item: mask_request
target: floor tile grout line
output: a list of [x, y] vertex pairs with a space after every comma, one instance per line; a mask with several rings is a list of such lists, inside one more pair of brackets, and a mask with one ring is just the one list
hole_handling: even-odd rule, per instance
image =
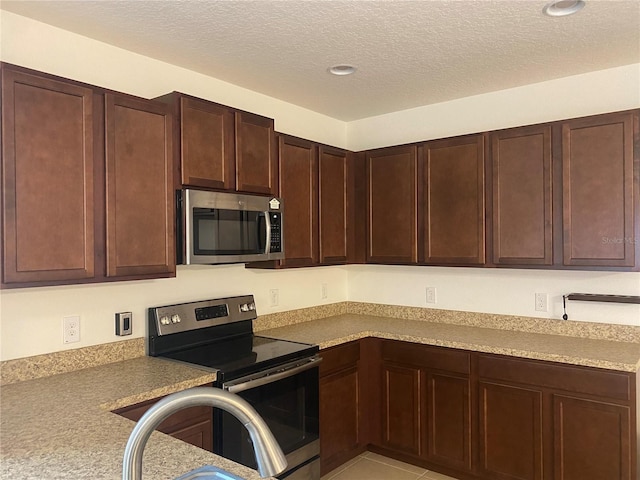
[[[417, 467], [407, 464], [409, 466], [415, 468], [420, 468], [423, 472], [417, 472], [413, 470], [408, 469], [398, 465], [385, 462], [385, 461], [370, 457], [364, 457], [367, 459], [375, 462], [381, 464], [395, 468], [403, 471], [409, 473], [415, 474], [421, 476], [417, 478], [419, 478], [429, 472], [428, 470], [421, 467]], [[392, 460], [394, 459], [389, 459]]]

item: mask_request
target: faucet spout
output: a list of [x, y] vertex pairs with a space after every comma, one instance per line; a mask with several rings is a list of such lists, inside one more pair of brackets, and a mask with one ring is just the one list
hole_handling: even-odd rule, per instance
[[145, 446], [152, 433], [168, 416], [182, 409], [194, 406], [209, 406], [223, 409], [239, 419], [248, 431], [252, 440], [256, 457], [259, 472], [262, 477], [273, 476], [285, 470], [287, 463], [284, 454], [267, 425], [251, 405], [237, 395], [217, 388], [209, 387], [198, 387], [169, 395], [152, 406], [140, 419], [131, 434], [125, 448], [122, 480], [140, 480], [142, 476], [142, 459]]

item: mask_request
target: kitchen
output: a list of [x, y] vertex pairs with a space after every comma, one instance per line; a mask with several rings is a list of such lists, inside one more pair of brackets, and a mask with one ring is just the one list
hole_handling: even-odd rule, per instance
[[[633, 272], [513, 270], [436, 267], [357, 265], [274, 271], [245, 269], [241, 266], [178, 266], [176, 278], [107, 284], [3, 290], [0, 296], [2, 303], [2, 361], [115, 342], [113, 319], [114, 312], [133, 311], [133, 337], [142, 339], [147, 306], [253, 292], [261, 315], [348, 301], [425, 307], [425, 287], [436, 286], [436, 309], [453, 310], [560, 319], [562, 315], [562, 293], [583, 292], [637, 295], [640, 276]], [[2, 10], [2, 60], [12, 63], [149, 98], [178, 90], [276, 119], [276, 130], [354, 151], [415, 141], [635, 108], [639, 106], [637, 60], [630, 64], [483, 94], [374, 118], [345, 122], [193, 72], [84, 37]], [[568, 303], [569, 319], [637, 326], [638, 310], [636, 305]], [[81, 317], [80, 343], [62, 344], [62, 318], [73, 314]], [[533, 299], [536, 292], [548, 292], [550, 303], [546, 315], [535, 312]], [[278, 290], [277, 303], [272, 300], [271, 290]]]

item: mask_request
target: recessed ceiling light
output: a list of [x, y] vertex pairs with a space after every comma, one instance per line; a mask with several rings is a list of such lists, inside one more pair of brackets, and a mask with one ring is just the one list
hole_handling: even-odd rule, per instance
[[585, 5], [585, 0], [557, 0], [547, 4], [543, 9], [543, 13], [549, 16], [555, 17], [566, 16], [574, 14], [581, 10]]
[[340, 64], [330, 67], [328, 70], [328, 72], [334, 75], [342, 76], [347, 75], [353, 74], [356, 70], [356, 67], [352, 65], [346, 64]]

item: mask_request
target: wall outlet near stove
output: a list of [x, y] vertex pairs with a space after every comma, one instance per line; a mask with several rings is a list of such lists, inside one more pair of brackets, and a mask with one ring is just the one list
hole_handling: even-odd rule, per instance
[[435, 304], [437, 300], [436, 299], [436, 288], [434, 287], [426, 287], [426, 303]]
[[269, 292], [270, 307], [278, 306], [279, 302], [279, 290], [277, 289], [271, 289]]
[[546, 293], [535, 293], [535, 310], [538, 311], [543, 312], [547, 312], [548, 310], [548, 294]]
[[132, 312], [121, 312], [115, 314], [115, 331], [116, 335], [121, 336], [132, 335]]
[[69, 316], [63, 317], [63, 344], [72, 343], [80, 341], [80, 316], [78, 315]]

